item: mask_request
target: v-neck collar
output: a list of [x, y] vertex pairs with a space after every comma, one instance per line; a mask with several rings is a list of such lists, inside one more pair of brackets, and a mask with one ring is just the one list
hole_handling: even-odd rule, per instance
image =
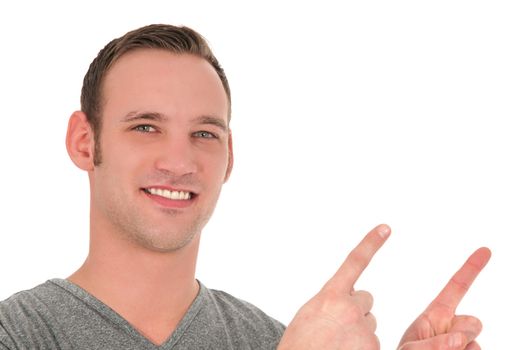
[[205, 290], [206, 288], [201, 282], [197, 280], [199, 287], [199, 292], [186, 313], [170, 336], [166, 340], [163, 344], [157, 345], [144, 336], [123, 317], [107, 305], [79, 286], [65, 279], [53, 279], [48, 281], [58, 287], [63, 289], [76, 297], [89, 307], [96, 311], [101, 317], [110, 322], [118, 328], [124, 331], [131, 337], [138, 341], [145, 349], [158, 350], [165, 350], [172, 349], [179, 341], [200, 311], [204, 303], [204, 299], [206, 294]]

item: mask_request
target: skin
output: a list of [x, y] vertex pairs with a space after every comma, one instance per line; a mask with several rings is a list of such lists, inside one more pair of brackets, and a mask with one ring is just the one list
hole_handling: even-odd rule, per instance
[[[93, 165], [95, 143], [92, 131], [84, 114], [78, 110], [70, 118], [66, 143], [69, 155], [77, 166], [88, 172], [91, 193], [90, 210], [90, 250], [84, 264], [69, 279], [111, 307], [154, 344], [161, 344], [167, 339], [191, 304], [198, 292], [198, 285], [195, 279], [195, 268], [201, 231], [212, 213], [224, 182], [228, 179], [233, 161], [231, 138], [227, 120], [228, 101], [220, 80], [210, 64], [198, 57], [148, 49], [132, 51], [120, 58], [107, 74], [103, 86], [102, 130], [100, 137], [102, 162], [98, 167]], [[198, 194], [187, 207], [177, 208], [161, 205], [141, 189], [160, 186], [191, 191]]]
[[[160, 345], [171, 335], [197, 295], [199, 287], [195, 279], [195, 269], [201, 231], [212, 214], [223, 183], [228, 179], [233, 163], [232, 140], [227, 119], [228, 101], [220, 80], [210, 64], [201, 58], [159, 50], [148, 49], [133, 51], [122, 56], [109, 71], [103, 85], [102, 128], [100, 139], [102, 164], [94, 166], [94, 135], [84, 113], [75, 111], [70, 118], [66, 140], [68, 153], [75, 164], [88, 173], [90, 186], [90, 249], [85, 262], [69, 279], [112, 308], [154, 344]], [[371, 311], [373, 300], [369, 292], [354, 290], [354, 285], [374, 255], [390, 235], [390, 227], [381, 225], [367, 234], [321, 291], [300, 309], [283, 336], [279, 349], [379, 349], [379, 341], [375, 335], [376, 321]], [[408, 329], [400, 343], [400, 350], [447, 349], [480, 349], [475, 340], [481, 329], [480, 321], [470, 316], [455, 316], [455, 308], [476, 276], [488, 261], [491, 252], [482, 248], [472, 256], [429, 307]], [[192, 201], [173, 203], [147, 194], [144, 190], [156, 187], [190, 191], [194, 194]]]
[[390, 234], [390, 228], [385, 225], [380, 225], [371, 231], [348, 256], [336, 273], [313, 298], [300, 309], [285, 332], [278, 348], [279, 350], [302, 349], [379, 349], [379, 339], [375, 336], [376, 324], [374, 316], [370, 313], [373, 302], [371, 294], [364, 291], [354, 291], [354, 284], [371, 260], [376, 251], [381, 247]]
[[[373, 301], [370, 293], [363, 291], [354, 291], [354, 285], [375, 254], [390, 235], [390, 228], [385, 225], [379, 225], [365, 236], [363, 240], [352, 251], [336, 273], [325, 285], [318, 294], [300, 309], [287, 329], [279, 345], [278, 350], [307, 349], [376, 350], [380, 348], [379, 341], [375, 334], [376, 322], [371, 312]], [[480, 348], [475, 339], [481, 331], [481, 322], [473, 316], [455, 316], [455, 309], [476, 277], [490, 259], [490, 251], [486, 248], [479, 248], [452, 278], [438, 296], [407, 330], [401, 340], [398, 350], [476, 350]]]
[[[419, 349], [418, 344], [428, 344], [429, 349], [453, 349], [460, 349], [477, 350], [481, 348], [475, 340], [482, 328], [481, 322], [474, 316], [456, 315], [456, 308], [470, 287], [477, 276], [489, 261], [491, 254], [490, 250], [486, 248], [480, 248], [471, 255], [462, 267], [458, 270], [439, 294], [425, 310], [412, 324], [406, 331], [399, 344], [399, 350]], [[457, 347], [449, 346], [455, 341], [459, 342]], [[450, 338], [451, 333], [456, 339]]]

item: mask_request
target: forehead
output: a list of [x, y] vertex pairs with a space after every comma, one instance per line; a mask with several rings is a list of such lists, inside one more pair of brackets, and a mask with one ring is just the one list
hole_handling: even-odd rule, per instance
[[197, 117], [201, 115], [213, 115], [227, 120], [228, 106], [228, 100], [220, 79], [213, 67], [204, 59], [194, 55], [173, 53], [166, 50], [156, 49], [138, 49], [125, 54], [116, 61], [107, 73], [102, 86], [102, 112], [104, 119], [118, 117], [133, 111], [146, 110], [152, 112], [156, 112], [175, 117]]

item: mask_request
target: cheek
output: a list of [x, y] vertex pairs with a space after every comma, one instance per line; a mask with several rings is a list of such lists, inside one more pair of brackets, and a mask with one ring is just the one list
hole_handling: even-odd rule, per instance
[[222, 154], [215, 154], [214, 156], [206, 157], [201, 163], [201, 167], [203, 175], [207, 180], [215, 184], [220, 186], [223, 182], [226, 174], [228, 163], [228, 159], [227, 155]]
[[121, 186], [133, 176], [137, 176], [140, 169], [144, 169], [147, 166], [145, 160], [152, 156], [145, 154], [145, 149], [132, 148], [120, 143], [120, 146], [114, 145], [111, 147], [102, 150], [102, 162], [101, 166], [104, 170], [109, 180], [117, 186]]

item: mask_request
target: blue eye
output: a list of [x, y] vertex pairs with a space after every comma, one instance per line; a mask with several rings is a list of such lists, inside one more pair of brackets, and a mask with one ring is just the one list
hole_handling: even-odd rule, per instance
[[199, 131], [194, 133], [194, 136], [201, 138], [216, 138], [216, 135], [207, 131]]
[[156, 130], [153, 126], [149, 125], [139, 125], [135, 127], [132, 129], [140, 132], [147, 133], [155, 132]]

